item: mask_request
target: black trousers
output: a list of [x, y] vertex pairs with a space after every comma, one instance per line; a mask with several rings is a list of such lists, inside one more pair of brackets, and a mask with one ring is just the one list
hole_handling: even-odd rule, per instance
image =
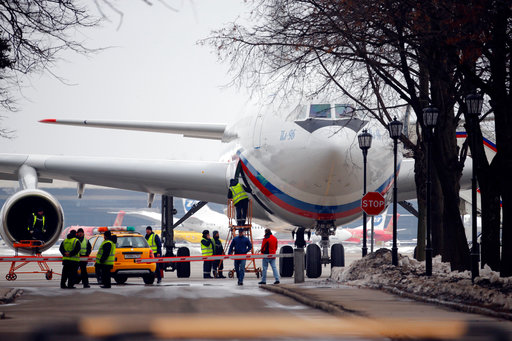
[[82, 283], [84, 286], [84, 287], [89, 285], [89, 283], [87, 271], [87, 263], [89, 262], [84, 261], [80, 261], [79, 263], [80, 275], [82, 282]]
[[248, 203], [249, 203], [248, 199], [244, 199], [240, 201], [239, 201], [235, 206], [237, 218], [237, 225], [240, 226], [245, 225], [246, 218], [248, 213]]
[[113, 267], [113, 265], [107, 265], [95, 263], [95, 270], [98, 281], [98, 283], [101, 283], [104, 287], [109, 288], [111, 287], [111, 275], [110, 271]]
[[212, 263], [214, 262], [210, 261], [204, 261], [203, 264], [203, 277], [207, 276], [211, 276]]
[[215, 275], [217, 272], [217, 276], [222, 274], [222, 270], [224, 269], [224, 265], [222, 261], [220, 260], [216, 260], [211, 263], [213, 263], [212, 265], [214, 273]]
[[62, 274], [61, 279], [61, 288], [69, 287], [73, 287], [76, 282], [76, 277], [79, 264], [78, 263], [80, 262], [68, 260], [63, 260], [62, 264], [63, 264]]

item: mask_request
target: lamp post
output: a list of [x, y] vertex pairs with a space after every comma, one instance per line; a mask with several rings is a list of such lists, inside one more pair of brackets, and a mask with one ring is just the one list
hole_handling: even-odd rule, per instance
[[393, 121], [389, 123], [389, 130], [390, 136], [394, 142], [393, 154], [394, 152], [394, 174], [393, 197], [393, 235], [392, 258], [392, 265], [398, 266], [398, 260], [397, 237], [397, 150], [398, 138], [401, 137], [403, 124], [399, 121], [395, 117]]
[[[358, 140], [359, 146], [362, 151], [363, 155], [363, 162], [364, 168], [363, 175], [364, 173], [363, 188], [363, 197], [366, 193], [366, 185], [367, 153], [371, 146], [372, 136], [365, 128], [362, 133], [358, 135]], [[363, 211], [363, 240], [362, 255], [363, 257], [367, 255], [367, 219], [366, 212]]]
[[478, 124], [478, 119], [481, 113], [483, 103], [483, 99], [482, 95], [474, 93], [466, 96], [467, 115], [470, 120], [470, 123], [472, 127], [472, 136], [470, 141], [471, 145], [472, 159], [472, 233], [471, 266], [472, 278], [473, 281], [479, 274], [479, 270], [478, 266], [479, 260], [479, 245], [477, 241], [477, 182], [475, 169], [476, 169], [475, 159], [476, 139], [475, 131]]
[[426, 184], [427, 188], [427, 210], [426, 243], [425, 253], [426, 259], [426, 276], [432, 276], [432, 257], [431, 234], [431, 162], [431, 154], [433, 134], [433, 130], [436, 125], [439, 112], [437, 108], [433, 107], [428, 107], [423, 110], [423, 121], [426, 129], [427, 151], [427, 180]]

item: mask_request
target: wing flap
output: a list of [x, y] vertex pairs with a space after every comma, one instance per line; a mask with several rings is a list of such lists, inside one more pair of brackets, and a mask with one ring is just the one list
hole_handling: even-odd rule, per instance
[[226, 129], [226, 124], [200, 123], [161, 122], [127, 121], [92, 120], [47, 119], [40, 120], [41, 123], [66, 125], [75, 126], [79, 126], [114, 129], [125, 130], [140, 131], [155, 132], [173, 134], [179, 134], [188, 137], [219, 140], [224, 140], [224, 133]]

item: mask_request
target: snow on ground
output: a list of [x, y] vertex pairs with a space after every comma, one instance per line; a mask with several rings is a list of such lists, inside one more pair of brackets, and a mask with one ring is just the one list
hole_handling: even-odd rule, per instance
[[498, 273], [492, 271], [486, 265], [485, 269], [480, 269], [480, 275], [472, 284], [470, 271], [458, 272], [452, 272], [449, 263], [442, 263], [440, 256], [433, 258], [433, 273], [431, 277], [425, 276], [425, 263], [399, 254], [399, 265], [395, 267], [391, 263], [391, 251], [387, 249], [380, 249], [366, 257], [356, 261], [346, 268], [333, 268], [330, 279], [342, 283], [353, 285], [382, 288], [392, 288], [423, 297], [437, 300], [478, 306], [491, 309], [495, 311], [512, 312], [512, 277], [501, 278]]

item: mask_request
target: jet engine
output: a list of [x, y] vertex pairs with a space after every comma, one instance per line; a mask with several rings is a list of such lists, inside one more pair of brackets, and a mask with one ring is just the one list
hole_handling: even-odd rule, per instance
[[[34, 218], [33, 214], [40, 210], [44, 210], [45, 222], [45, 230], [41, 236], [42, 245], [38, 249], [39, 253], [48, 249], [58, 240], [63, 226], [63, 211], [59, 202], [51, 195], [43, 190], [31, 188], [22, 190], [16, 193], [7, 199], [0, 212], [0, 235], [7, 245], [14, 248], [13, 244], [20, 241], [34, 239], [28, 228], [32, 223]], [[18, 248], [18, 251], [25, 253], [33, 253], [35, 250], [28, 248]]]

